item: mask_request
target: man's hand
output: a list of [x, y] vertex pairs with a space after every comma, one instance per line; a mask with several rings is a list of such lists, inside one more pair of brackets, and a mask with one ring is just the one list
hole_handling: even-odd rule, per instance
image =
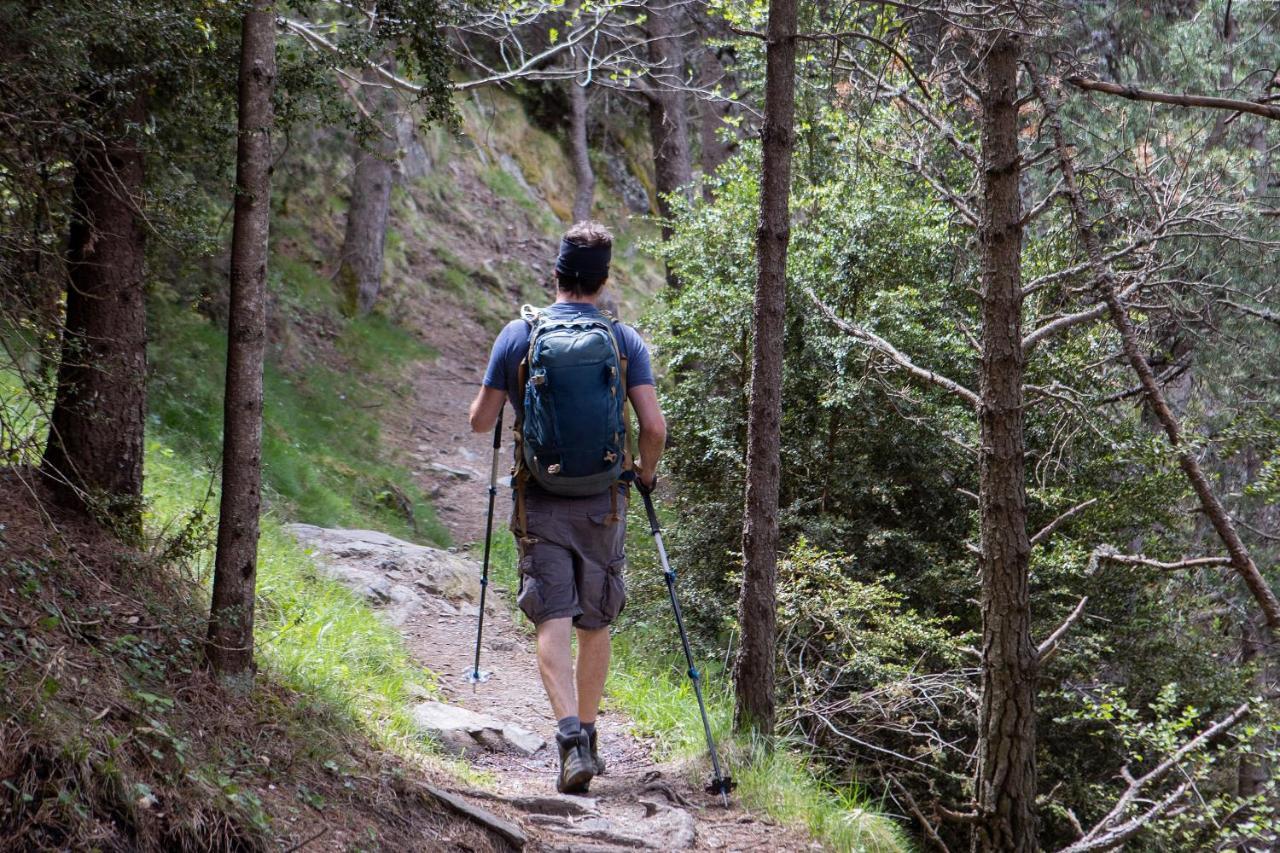
[[655, 471], [650, 471], [646, 472], [641, 468], [638, 467], [636, 473], [636, 485], [641, 494], [650, 494], [656, 487], [658, 478]]

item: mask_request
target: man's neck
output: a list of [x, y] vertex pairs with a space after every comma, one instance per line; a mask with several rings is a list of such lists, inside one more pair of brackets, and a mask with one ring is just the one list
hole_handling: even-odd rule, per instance
[[557, 292], [556, 304], [566, 303], [587, 304], [594, 306], [598, 305], [599, 292], [591, 295], [572, 294], [559, 290]]

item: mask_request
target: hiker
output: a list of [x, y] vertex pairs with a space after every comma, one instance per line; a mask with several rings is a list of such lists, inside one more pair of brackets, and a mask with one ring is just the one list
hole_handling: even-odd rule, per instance
[[[625, 522], [631, 471], [642, 489], [652, 490], [667, 428], [658, 403], [648, 350], [636, 330], [601, 311], [611, 255], [612, 236], [601, 224], [583, 220], [569, 229], [562, 239], [556, 267], [557, 302], [539, 312], [525, 306], [522, 318], [510, 322], [496, 338], [482, 385], [470, 409], [470, 425], [477, 433], [492, 430], [507, 399], [516, 411], [516, 459], [511, 526], [518, 544], [520, 585], [517, 604], [536, 627], [538, 667], [557, 722], [560, 765], [556, 789], [565, 793], [585, 793], [592, 777], [606, 772], [599, 753], [596, 723], [610, 658], [609, 626], [625, 605], [624, 562]], [[639, 427], [638, 458], [631, 460], [627, 401], [634, 408]], [[552, 445], [564, 437], [599, 436], [589, 451]], [[571, 654], [571, 631], [576, 629], [578, 644], [576, 673]]]

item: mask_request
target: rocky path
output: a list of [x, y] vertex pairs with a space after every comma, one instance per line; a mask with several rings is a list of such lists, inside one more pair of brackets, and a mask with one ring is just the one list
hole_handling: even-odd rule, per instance
[[651, 743], [631, 732], [630, 721], [615, 712], [600, 717], [601, 747], [609, 772], [593, 781], [587, 796], [559, 796], [554, 787], [557, 757], [552, 736], [555, 723], [542, 690], [530, 633], [513, 619], [502, 588], [494, 588], [486, 610], [482, 668], [493, 672], [486, 682], [472, 686], [464, 678], [472, 666], [476, 625], [479, 565], [460, 553], [411, 544], [375, 531], [337, 530], [292, 524], [291, 531], [312, 550], [323, 572], [356, 590], [403, 632], [415, 657], [439, 675], [444, 702], [423, 696], [412, 712], [422, 730], [497, 779], [494, 790], [457, 789], [451, 792], [519, 826], [529, 850], [549, 851], [716, 850], [810, 850], [818, 847], [799, 835], [735, 805], [727, 810], [688, 779], [691, 774], [700, 780], [704, 770], [655, 762]]

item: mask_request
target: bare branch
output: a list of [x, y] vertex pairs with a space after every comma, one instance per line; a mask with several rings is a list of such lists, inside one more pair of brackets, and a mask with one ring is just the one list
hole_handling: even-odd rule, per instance
[[1142, 554], [1130, 555], [1099, 549], [1094, 552], [1098, 559], [1126, 565], [1145, 566], [1169, 571], [1210, 566], [1230, 565], [1232, 560], [1228, 557], [1208, 557], [1186, 558], [1177, 561], [1167, 562], [1148, 557]]
[[1220, 301], [1242, 312], [1278, 325], [1280, 325], [1280, 313], [1274, 312], [1264, 308], [1256, 308], [1224, 299]]
[[1113, 83], [1076, 76], [1066, 78], [1065, 82], [1084, 90], [1100, 92], [1125, 98], [1130, 100], [1152, 102], [1191, 107], [1205, 107], [1249, 113], [1273, 120], [1280, 120], [1280, 106], [1253, 101], [1206, 96], [1182, 94], [1172, 94], [1140, 89], [1132, 86]]
[[1057, 651], [1059, 642], [1062, 638], [1083, 613], [1089, 597], [1084, 595], [1073, 610], [1064, 620], [1037, 648], [1037, 656], [1039, 663], [1043, 664], [1053, 657]]
[[1162, 815], [1183, 796], [1193, 783], [1189, 780], [1181, 784], [1146, 811], [1122, 823], [1116, 824], [1144, 790], [1159, 783], [1191, 753], [1204, 747], [1242, 720], [1250, 711], [1248, 703], [1243, 703], [1222, 719], [1188, 741], [1148, 773], [1135, 779], [1125, 767], [1120, 773], [1129, 785], [1117, 800], [1113, 808], [1079, 840], [1062, 849], [1057, 853], [1082, 853], [1112, 849], [1137, 832], [1144, 826]]
[[[1047, 338], [1059, 334], [1077, 326], [1100, 319], [1107, 314], [1108, 308], [1106, 302], [1098, 302], [1090, 308], [1057, 318], [1034, 330], [1024, 337], [1022, 342], [1024, 353], [1032, 350], [1041, 342]], [[1141, 282], [1136, 282], [1121, 291], [1121, 298], [1127, 299], [1141, 288]]]
[[1055, 518], [1029, 539], [1032, 547], [1045, 541], [1061, 524], [1098, 501], [1098, 498], [1091, 498], [1070, 508]]
[[805, 292], [823, 315], [836, 327], [864, 345], [885, 356], [898, 367], [919, 380], [943, 389], [961, 398], [976, 409], [981, 402], [978, 395], [959, 383], [933, 371], [921, 367], [887, 341], [871, 332], [841, 318], [809, 288], [805, 288]]

